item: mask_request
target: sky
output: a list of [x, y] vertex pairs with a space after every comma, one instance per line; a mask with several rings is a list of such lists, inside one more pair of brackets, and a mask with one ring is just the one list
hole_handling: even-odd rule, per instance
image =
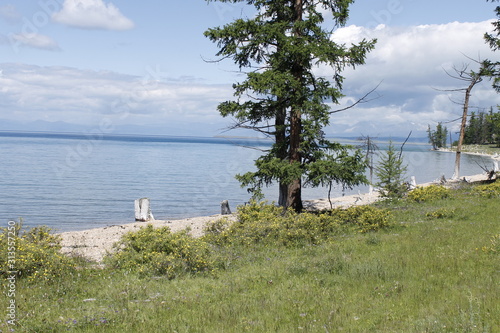
[[[254, 132], [225, 132], [232, 121], [219, 115], [216, 109], [218, 103], [232, 98], [232, 84], [243, 80], [244, 76], [229, 60], [214, 63], [217, 46], [202, 35], [206, 29], [226, 24], [237, 18], [251, 17], [255, 11], [247, 5], [191, 0], [176, 1], [72, 0], [0, 0], [0, 130], [42, 130], [78, 132], [212, 136], [221, 134], [255, 136]], [[500, 55], [491, 52], [483, 39], [484, 33], [492, 30], [495, 4], [484, 0], [358, 0], [352, 5], [347, 26], [333, 31], [331, 39], [348, 45], [364, 39], [377, 38], [375, 49], [368, 55], [365, 65], [344, 71], [343, 100], [332, 109], [346, 107], [377, 86], [368, 103], [359, 104], [348, 111], [332, 115], [331, 124], [325, 131], [327, 135], [339, 137], [369, 135], [382, 137], [405, 136], [412, 130], [415, 136], [424, 136], [428, 126], [434, 127], [441, 121], [452, 131], [458, 131], [459, 122], [449, 122], [460, 117], [463, 93], [446, 91], [463, 87], [467, 84], [445, 74], [466, 66], [471, 70], [478, 69], [474, 59], [498, 59]], [[486, 110], [500, 103], [500, 99], [487, 79], [473, 89], [471, 111]], [[315, 74], [328, 77], [332, 74], [328, 67], [315, 68]]]

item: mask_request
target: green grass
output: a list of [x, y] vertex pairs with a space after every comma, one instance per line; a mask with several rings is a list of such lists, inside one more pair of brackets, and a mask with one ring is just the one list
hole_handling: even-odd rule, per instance
[[[500, 148], [498, 147], [494, 144], [486, 144], [482, 145], [463, 145], [462, 147], [462, 151], [465, 152], [476, 153], [492, 155], [499, 154], [500, 152]], [[456, 145], [451, 148], [456, 150]]]
[[[304, 332], [500, 332], [500, 253], [483, 250], [500, 231], [500, 198], [482, 198], [469, 188], [453, 191], [449, 198], [419, 203], [407, 200], [379, 203], [379, 207], [392, 209], [397, 226], [369, 233], [349, 232], [336, 234], [322, 244], [289, 247], [265, 244], [250, 245], [236, 244], [216, 248], [214, 255], [221, 264], [215, 273], [182, 277], [172, 280], [162, 277], [143, 277], [125, 270], [85, 268], [69, 270], [67, 275], [48, 280], [33, 281], [19, 279], [16, 286], [19, 324], [14, 329], [18, 332]], [[0, 330], [7, 333], [11, 327], [3, 323]], [[5, 309], [8, 303], [3, 297], [0, 306]]]

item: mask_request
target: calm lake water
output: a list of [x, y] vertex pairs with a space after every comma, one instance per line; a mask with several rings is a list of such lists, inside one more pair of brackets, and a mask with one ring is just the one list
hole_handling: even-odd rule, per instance
[[[9, 220], [22, 217], [26, 226], [46, 225], [58, 231], [81, 230], [115, 224], [134, 222], [134, 199], [149, 197], [151, 201], [152, 211], [156, 219], [173, 219], [216, 214], [220, 213], [220, 201], [228, 200], [233, 211], [240, 205], [249, 200], [249, 195], [234, 178], [235, 174], [254, 170], [253, 161], [262, 153], [258, 150], [246, 148], [248, 146], [266, 148], [266, 141], [217, 138], [116, 136], [27, 133], [0, 132], [0, 187], [1, 191], [0, 222], [6, 226]], [[408, 176], [415, 175], [418, 183], [435, 180], [443, 174], [449, 178], [453, 172], [454, 154], [429, 151], [429, 146], [406, 144], [403, 157], [408, 167]], [[462, 155], [461, 176], [483, 173], [478, 164], [489, 163], [489, 159], [468, 155]], [[327, 188], [307, 189], [303, 193], [303, 199], [327, 198]], [[277, 188], [270, 188], [265, 191], [268, 201], [277, 200]], [[346, 193], [367, 192], [365, 186]], [[342, 196], [341, 189], [334, 189], [332, 196]]]

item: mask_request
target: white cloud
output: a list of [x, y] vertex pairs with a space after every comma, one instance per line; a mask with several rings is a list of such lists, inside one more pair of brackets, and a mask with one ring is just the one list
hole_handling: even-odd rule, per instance
[[7, 22], [11, 24], [15, 24], [21, 20], [21, 16], [18, 12], [15, 6], [11, 4], [6, 4], [8, 5], [0, 6], [0, 18]]
[[44, 67], [14, 64], [0, 64], [3, 74], [0, 78], [0, 99], [3, 111], [0, 118], [9, 120], [26, 121], [44, 120], [53, 122], [60, 121], [91, 126], [106, 119], [117, 125], [172, 126], [189, 123], [208, 124], [216, 123], [215, 129], [221, 128], [229, 122], [221, 118], [216, 109], [221, 99], [230, 98], [231, 92], [230, 86], [208, 85], [192, 79], [166, 81], [158, 80], [159, 76], [149, 71], [144, 77], [140, 77], [109, 72], [86, 71], [67, 67]]
[[74, 27], [86, 29], [124, 30], [132, 29], [134, 27], [134, 23], [129, 19], [123, 15], [117, 7], [111, 3], [107, 4], [102, 1], [104, 0], [65, 0], [61, 11], [53, 14], [52, 19], [56, 22]]
[[[367, 57], [366, 64], [358, 67], [354, 70], [349, 69], [344, 72], [345, 80], [343, 92], [349, 97], [346, 101], [362, 95], [382, 82], [377, 91], [381, 98], [359, 106], [356, 110], [348, 111], [351, 115], [355, 113], [357, 117], [333, 115], [332, 123], [346, 119], [345, 124], [349, 123], [349, 129], [371, 128], [373, 135], [388, 133], [395, 135], [406, 135], [410, 129], [421, 131], [431, 125], [456, 119], [461, 113], [460, 106], [449, 100], [460, 100], [464, 97], [458, 93], [443, 92], [435, 89], [447, 89], [462, 88], [464, 83], [449, 77], [442, 68], [450, 69], [453, 65], [460, 68], [464, 63], [470, 63], [470, 69], [476, 69], [478, 65], [465, 56], [475, 59], [484, 58], [498, 59], [498, 55], [491, 52], [483, 39], [484, 32], [491, 30], [491, 21], [468, 23], [453, 22], [446, 24], [403, 27], [391, 27], [380, 25], [373, 29], [355, 26], [350, 26], [337, 30], [332, 36], [332, 40], [348, 45], [358, 42], [364, 38], [378, 40], [374, 50]], [[474, 88], [471, 105], [486, 108], [500, 104], [500, 98], [493, 90], [487, 80]], [[317, 71], [319, 75], [331, 76], [332, 72], [327, 68], [322, 68]], [[449, 128], [457, 127], [457, 124], [447, 124]], [[342, 131], [341, 127], [335, 126], [335, 131]]]
[[[415, 136], [425, 136], [426, 126], [457, 119], [461, 114], [461, 107], [450, 100], [462, 100], [462, 95], [433, 89], [450, 89], [463, 87], [463, 83], [448, 77], [444, 70], [470, 61], [464, 56], [498, 59], [498, 55], [492, 53], [482, 39], [484, 32], [491, 29], [490, 22], [466, 23], [455, 23], [407, 27], [389, 27], [381, 25], [374, 29], [352, 26], [338, 30], [332, 37], [337, 41], [347, 43], [356, 42], [364, 38], [378, 38], [376, 48], [367, 57], [366, 64], [353, 70], [346, 70], [343, 93], [347, 95], [335, 109], [348, 105], [383, 81], [376, 92], [381, 98], [359, 105], [349, 111], [333, 114], [326, 134], [337, 136], [347, 135], [404, 136], [412, 129]], [[230, 120], [221, 118], [216, 109], [220, 102], [233, 98], [230, 84], [222, 86], [205, 84], [197, 80], [187, 78], [167, 80], [158, 68], [145, 70], [145, 77], [126, 75], [110, 72], [85, 71], [66, 67], [42, 67], [23, 65], [0, 64], [3, 74], [0, 78], [0, 100], [4, 111], [0, 117], [12, 120], [46, 120], [85, 124], [99, 123], [101, 119], [108, 118], [118, 125], [133, 124], [142, 125], [175, 126], [179, 124], [212, 124], [217, 130], [230, 124]], [[500, 104], [500, 98], [486, 80], [473, 89], [471, 106], [487, 108]], [[317, 74], [328, 76], [333, 73], [327, 68], [319, 68]], [[458, 123], [446, 125], [453, 131], [457, 129]], [[199, 134], [191, 129], [190, 134]]]
[[61, 50], [56, 41], [49, 37], [45, 35], [34, 33], [29, 34], [13, 34], [9, 36], [12, 45], [16, 47], [18, 46], [22, 46], [39, 49], [54, 51]]

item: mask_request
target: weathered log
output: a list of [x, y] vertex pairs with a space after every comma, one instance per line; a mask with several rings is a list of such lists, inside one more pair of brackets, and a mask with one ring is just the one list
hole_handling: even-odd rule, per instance
[[409, 183], [410, 190], [416, 189], [417, 187], [417, 185], [415, 176], [411, 176], [410, 179], [410, 185]]
[[138, 221], [147, 221], [154, 220], [154, 217], [151, 211], [150, 203], [150, 199], [148, 198], [143, 198], [135, 200], [135, 220]]
[[229, 205], [228, 200], [225, 200], [221, 202], [221, 214], [223, 215], [227, 215], [231, 214], [231, 211]]

